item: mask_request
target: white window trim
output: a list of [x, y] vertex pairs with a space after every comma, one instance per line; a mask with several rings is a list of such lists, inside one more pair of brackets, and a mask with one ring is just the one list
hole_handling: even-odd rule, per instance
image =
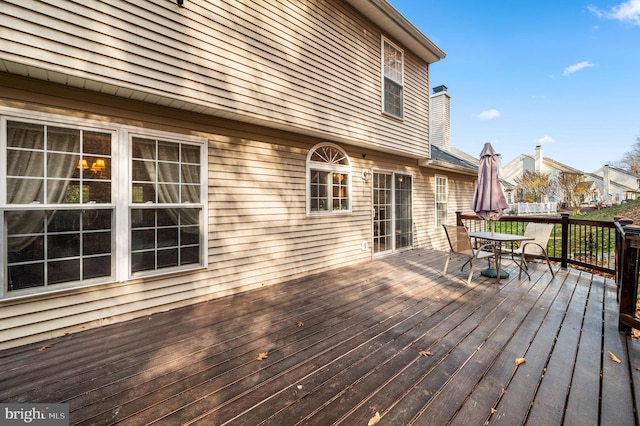
[[[404, 120], [405, 103], [404, 101], [406, 97], [404, 92], [405, 86], [405, 70], [404, 66], [405, 62], [405, 54], [404, 50], [383, 35], [381, 37], [381, 65], [380, 69], [381, 83], [381, 111], [383, 115], [399, 120]], [[397, 50], [401, 52], [402, 56], [401, 71], [401, 75], [402, 81], [397, 82], [402, 88], [403, 93], [402, 98], [402, 112], [400, 117], [386, 111], [385, 110], [385, 75], [384, 71], [385, 61], [384, 63], [385, 53], [384, 49], [385, 43], [390, 45]]]
[[[24, 205], [7, 206], [6, 179], [6, 124], [7, 120], [28, 121], [42, 124], [67, 126], [73, 128], [90, 129], [112, 134], [112, 202], [103, 206], [113, 208], [115, 219], [113, 224], [115, 237], [113, 257], [114, 267], [114, 276], [105, 280], [56, 284], [52, 287], [35, 287], [8, 293], [5, 286], [6, 254], [2, 259], [0, 266], [0, 300], [13, 300], [36, 295], [49, 294], [118, 282], [122, 282], [142, 276], [163, 276], [173, 273], [205, 269], [208, 265], [208, 202], [207, 197], [208, 179], [208, 140], [204, 137], [140, 128], [133, 126], [115, 124], [111, 122], [91, 119], [83, 119], [68, 116], [9, 107], [0, 106], [0, 180], [0, 204], [3, 210], [24, 210]], [[189, 143], [200, 146], [201, 160], [201, 183], [200, 194], [202, 213], [200, 228], [201, 237], [200, 246], [202, 262], [194, 266], [168, 270], [150, 271], [144, 274], [131, 274], [129, 250], [130, 244], [130, 205], [129, 201], [131, 170], [131, 136], [147, 137], [182, 143]], [[0, 224], [0, 244], [5, 252], [4, 224]], [[41, 209], [49, 209], [49, 205], [43, 205]], [[127, 188], [124, 192], [114, 188]]]
[[[352, 187], [353, 177], [351, 160], [346, 151], [336, 144], [327, 142], [322, 142], [315, 145], [308, 151], [305, 164], [306, 176], [305, 193], [306, 191], [306, 215], [312, 217], [351, 214], [353, 207], [353, 200]], [[334, 210], [331, 208], [325, 211], [311, 211], [311, 193], [310, 189], [311, 181], [311, 169], [347, 174], [349, 175], [347, 188], [348, 192], [348, 209], [344, 210]], [[322, 146], [329, 146], [343, 153], [349, 165], [333, 165], [311, 161], [311, 158], [313, 153]], [[329, 203], [332, 199], [332, 195], [329, 193]]]
[[[411, 195], [412, 199], [411, 208], [412, 225], [415, 220], [415, 212], [416, 208], [415, 203], [415, 189], [416, 179], [413, 172], [406, 172], [390, 169], [372, 169], [372, 176], [375, 174], [379, 174], [391, 176], [392, 181], [391, 194], [391, 205], [393, 210], [391, 235], [392, 243], [392, 249], [372, 254], [372, 258], [383, 257], [394, 253], [412, 249], [416, 247], [416, 234], [415, 229], [412, 229], [412, 244], [408, 247], [396, 248], [396, 220], [397, 218], [395, 214], [396, 198], [396, 193], [395, 180], [397, 175], [409, 176], [411, 179]], [[371, 185], [371, 201], [373, 204], [373, 185]], [[372, 224], [375, 212], [372, 203]], [[371, 237], [373, 242], [373, 228], [372, 230]]]
[[[446, 224], [449, 213], [448, 186], [448, 176], [442, 175], [435, 175], [434, 178], [434, 228], [438, 227], [438, 203], [444, 203], [446, 207], [446, 213], [442, 223]], [[444, 179], [445, 185], [445, 202], [438, 202], [438, 179]]]

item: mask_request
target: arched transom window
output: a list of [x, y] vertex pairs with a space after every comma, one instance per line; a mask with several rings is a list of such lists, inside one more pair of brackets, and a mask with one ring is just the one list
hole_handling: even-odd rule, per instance
[[351, 212], [351, 166], [348, 155], [337, 145], [329, 143], [321, 143], [311, 149], [307, 157], [307, 213], [312, 215], [342, 213]]

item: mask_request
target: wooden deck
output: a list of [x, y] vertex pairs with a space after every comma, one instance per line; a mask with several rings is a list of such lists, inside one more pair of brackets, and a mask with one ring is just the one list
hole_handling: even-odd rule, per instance
[[[72, 424], [97, 425], [187, 424], [282, 425], [366, 425], [378, 411], [381, 425], [519, 425], [637, 425], [637, 395], [632, 382], [640, 383], [640, 345], [617, 332], [616, 290], [613, 281], [575, 270], [561, 271], [553, 279], [544, 264], [533, 268], [532, 280], [519, 280], [516, 272], [499, 284], [475, 273], [471, 285], [466, 285], [466, 272], [460, 272], [460, 262], [450, 265], [447, 277], [440, 276], [445, 253], [416, 249], [362, 265], [349, 267], [185, 308], [0, 352], [0, 402], [68, 402]], [[516, 367], [515, 359], [523, 357], [527, 362]], [[622, 361], [618, 364], [610, 358], [609, 351]], [[268, 353], [266, 359], [258, 360], [259, 353]]]

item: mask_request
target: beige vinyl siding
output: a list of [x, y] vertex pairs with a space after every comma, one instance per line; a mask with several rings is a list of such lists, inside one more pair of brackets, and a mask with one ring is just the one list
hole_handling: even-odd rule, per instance
[[[362, 157], [362, 150], [346, 145], [341, 146], [351, 158], [353, 169], [353, 213], [328, 217], [307, 217], [305, 208], [306, 190], [305, 170], [307, 153], [319, 140], [306, 136], [181, 112], [169, 108], [149, 107], [115, 98], [57, 86], [4, 75], [0, 82], [0, 113], [19, 111], [23, 108], [72, 117], [158, 130], [190, 133], [208, 139], [208, 267], [196, 271], [33, 295], [0, 300], [0, 349], [141, 316], [307, 275], [316, 272], [369, 260], [372, 252], [361, 250], [361, 242], [371, 240], [371, 186], [360, 178], [362, 168], [369, 165]], [[64, 98], [48, 94], [64, 92]], [[35, 94], [29, 90], [36, 90], [47, 95]]]
[[403, 152], [414, 157], [426, 157], [428, 153], [428, 65], [405, 49], [405, 119], [401, 121], [381, 114], [380, 31], [351, 8], [338, 1], [240, 0], [225, 2], [188, 2], [185, 8], [179, 8], [171, 1], [146, 1], [38, 2], [28, 0], [3, 2], [3, 39], [0, 57], [37, 69], [35, 77], [55, 80], [68, 85], [80, 85], [119, 96], [163, 104], [174, 107], [283, 128], [296, 128], [338, 140], [350, 140], [388, 151]]
[[[447, 177], [448, 192], [447, 207], [447, 217], [446, 224], [456, 224], [456, 212], [471, 213], [470, 205], [475, 188], [475, 177], [471, 176], [452, 173], [444, 173], [439, 169], [435, 174]], [[439, 250], [448, 250], [449, 248], [444, 230], [435, 227], [435, 214], [426, 221], [429, 228], [429, 233], [432, 243], [431, 248]], [[435, 200], [434, 196], [435, 186], [435, 176], [431, 183], [430, 195], [432, 198], [429, 202], [433, 210], [435, 210]]]

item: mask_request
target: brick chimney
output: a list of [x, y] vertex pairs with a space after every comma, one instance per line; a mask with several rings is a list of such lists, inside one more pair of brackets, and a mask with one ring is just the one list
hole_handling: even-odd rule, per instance
[[430, 123], [430, 143], [444, 151], [450, 151], [450, 96], [447, 92], [447, 86], [441, 85], [433, 88], [433, 93], [430, 97], [430, 109], [429, 113]]

